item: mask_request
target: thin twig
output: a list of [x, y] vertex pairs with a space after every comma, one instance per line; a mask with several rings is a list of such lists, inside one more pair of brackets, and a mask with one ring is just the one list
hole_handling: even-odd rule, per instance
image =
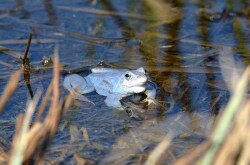
[[30, 66], [28, 54], [31, 42], [32, 38], [32, 33], [30, 33], [28, 41], [25, 52], [23, 60], [23, 65], [26, 66], [26, 65]]
[[20, 76], [20, 71], [15, 72], [12, 76], [11, 76], [9, 81], [8, 82], [7, 86], [6, 86], [0, 99], [0, 114], [1, 114], [7, 102], [13, 93], [16, 89], [18, 85], [18, 81]]

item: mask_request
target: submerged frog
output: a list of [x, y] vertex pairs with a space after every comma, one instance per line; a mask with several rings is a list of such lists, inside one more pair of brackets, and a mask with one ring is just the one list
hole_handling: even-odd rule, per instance
[[135, 70], [122, 69], [100, 68], [95, 68], [91, 69], [92, 73], [85, 77], [79, 76], [81, 75], [74, 74], [67, 76], [64, 80], [64, 84], [63, 84], [66, 89], [70, 91], [74, 91], [74, 93], [81, 94], [89, 93], [95, 91], [100, 95], [106, 96], [105, 103], [107, 106], [120, 109], [123, 109], [122, 105], [120, 101], [122, 98], [133, 94], [143, 92], [146, 90], [146, 87], [144, 86], [148, 79], [145, 73], [145, 69], [141, 67]]

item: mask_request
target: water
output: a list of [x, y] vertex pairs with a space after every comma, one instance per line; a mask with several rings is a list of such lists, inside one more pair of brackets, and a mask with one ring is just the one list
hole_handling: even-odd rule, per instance
[[[143, 1], [121, 0], [102, 1], [88, 0], [84, 1], [48, 0], [39, 1], [23, 0], [1, 0], [0, 15], [0, 66], [0, 92], [4, 89], [10, 73], [20, 68], [20, 62], [19, 55], [24, 54], [26, 43], [29, 33], [33, 31], [33, 38], [30, 50], [30, 61], [33, 66], [43, 68], [40, 62], [43, 56], [52, 56], [55, 45], [59, 44], [60, 62], [69, 66], [64, 69], [79, 68], [85, 66], [95, 66], [102, 61], [115, 68], [127, 68], [134, 69], [144, 66], [153, 81], [157, 83], [157, 100], [161, 106], [153, 106], [147, 111], [140, 114], [140, 119], [130, 118], [126, 112], [118, 112], [109, 108], [103, 103], [104, 97], [99, 96], [95, 93], [86, 95], [90, 100], [96, 103], [95, 106], [79, 102], [74, 102], [69, 111], [64, 114], [58, 133], [46, 156], [46, 162], [66, 162], [74, 164], [76, 155], [95, 163], [136, 163], [143, 154], [150, 152], [159, 141], [167, 134], [173, 136], [173, 144], [166, 154], [166, 162], [170, 163], [186, 151], [207, 139], [210, 134], [216, 115], [229, 99], [232, 73], [235, 67], [240, 74], [244, 67], [249, 64], [249, 5], [249, 1], [166, 1], [153, 1], [147, 0]], [[25, 111], [26, 102], [31, 92], [35, 93], [38, 88], [47, 89], [53, 70], [47, 69], [46, 71], [34, 72], [30, 73], [31, 83], [31, 88], [27, 89], [26, 82], [22, 79], [15, 94], [10, 100], [4, 112], [0, 117], [0, 136], [10, 141], [13, 135], [16, 119], [18, 114]], [[87, 129], [91, 145], [89, 145], [83, 139], [80, 129]], [[67, 92], [60, 86], [62, 98]], [[63, 75], [59, 80], [62, 84]], [[6, 51], [7, 47], [12, 51]], [[13, 51], [20, 53], [15, 55]]]

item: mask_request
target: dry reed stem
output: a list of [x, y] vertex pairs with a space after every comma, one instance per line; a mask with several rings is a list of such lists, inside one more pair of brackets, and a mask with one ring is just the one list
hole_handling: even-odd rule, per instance
[[29, 133], [30, 127], [31, 118], [34, 113], [35, 109], [41, 94], [42, 93], [38, 91], [33, 100], [30, 100], [28, 104], [27, 110], [24, 116], [22, 124], [18, 132], [19, 132], [15, 137], [14, 141], [13, 142], [12, 153], [11, 155], [9, 164], [12, 165], [12, 164], [15, 165], [22, 164], [22, 163], [24, 160], [25, 151], [29, 143], [30, 138], [29, 140], [27, 137]]
[[[250, 140], [248, 139], [246, 139], [246, 133], [250, 132], [249, 131], [250, 113], [250, 100], [249, 100], [235, 118], [234, 123], [234, 125], [230, 133], [229, 133], [227, 138], [224, 142], [224, 143], [220, 149], [220, 150], [216, 156], [214, 163], [217, 164], [235, 164], [235, 162], [237, 159], [237, 157], [241, 156], [242, 151], [242, 147], [246, 146], [245, 145], [244, 143], [246, 143]], [[240, 152], [240, 156], [239, 154]]]
[[[64, 107], [61, 103], [59, 106], [59, 68], [58, 49], [58, 44], [55, 48], [54, 53], [54, 68], [52, 84], [51, 83], [52, 89], [52, 96], [53, 96], [51, 105], [47, 116], [43, 124], [43, 128], [41, 129], [44, 131], [40, 131], [34, 138], [32, 142], [33, 145], [30, 145], [29, 151], [27, 157], [32, 156], [31, 154], [33, 154], [37, 148], [38, 143], [42, 140], [43, 149], [41, 149], [37, 152], [38, 157], [36, 161], [37, 163], [41, 162], [46, 148], [52, 140], [57, 130], [57, 126], [61, 117], [63, 110]], [[41, 109], [40, 113], [42, 113], [43, 109], [44, 108], [39, 108]], [[48, 98], [50, 93], [51, 92], [47, 92]], [[40, 121], [38, 117], [36, 121]]]
[[50, 84], [47, 89], [46, 93], [38, 110], [37, 116], [36, 117], [35, 122], [40, 122], [41, 120], [42, 115], [49, 100], [52, 92], [52, 84]]
[[[248, 80], [249, 80], [250, 68], [247, 68], [240, 81], [233, 96], [222, 114], [217, 117], [221, 120], [217, 120], [217, 129], [214, 130], [212, 139], [196, 147], [194, 150], [180, 158], [175, 162], [175, 165], [190, 164], [194, 164], [195, 162], [199, 164], [203, 163], [206, 164], [250, 164], [250, 157], [249, 159], [250, 152], [250, 135], [249, 131], [250, 117], [250, 100], [244, 105], [243, 109], [239, 111], [242, 106], [240, 106], [240, 102], [241, 104], [245, 98], [244, 98]], [[204, 161], [203, 159], [196, 160], [202, 155], [207, 155], [211, 150], [211, 145], [213, 150], [215, 148], [213, 155], [209, 161], [209, 163]], [[219, 128], [224, 130], [218, 130], [218, 124], [224, 124], [224, 126]], [[227, 131], [231, 128], [232, 123], [234, 124], [230, 132]], [[236, 111], [232, 111], [232, 107], [234, 110]], [[229, 112], [231, 114], [225, 114]], [[225, 116], [227, 118], [225, 121]], [[213, 146], [218, 145], [215, 147]]]
[[74, 154], [73, 158], [74, 158], [77, 164], [78, 165], [86, 165], [87, 163], [88, 162], [84, 159], [75, 154]]
[[59, 113], [60, 111], [58, 110], [59, 100], [59, 58], [58, 60], [59, 49], [58, 45], [56, 45], [54, 51], [54, 65], [53, 78], [52, 82], [53, 88], [53, 94], [52, 103], [48, 116], [50, 118], [46, 118], [48, 119], [47, 122], [52, 122], [49, 124], [51, 128], [52, 137], [54, 133], [55, 135], [56, 127], [56, 126], [58, 122], [60, 114]]
[[[70, 106], [72, 98], [69, 94], [63, 101], [59, 102], [59, 69], [58, 48], [56, 45], [55, 50], [54, 68], [53, 79], [47, 90], [46, 95], [41, 104], [35, 121], [30, 128], [31, 122], [31, 118], [33, 115], [38, 99], [37, 93], [36, 96], [30, 103], [23, 118], [20, 114], [18, 120], [16, 127], [16, 134], [15, 132], [13, 143], [11, 155], [9, 162], [9, 164], [22, 164], [22, 163], [26, 164], [33, 163], [37, 164], [42, 163], [43, 157], [47, 147], [54, 137], [55, 134], [64, 109]], [[53, 96], [51, 105], [50, 106], [49, 111], [44, 121], [45, 122], [41, 122], [41, 117], [44, 111], [46, 105], [51, 96]]]
[[158, 21], [157, 22], [154, 26], [160, 26], [167, 23], [172, 23], [181, 18], [182, 16], [182, 11], [180, 9], [173, 7], [170, 3], [166, 3], [160, 0], [143, 0], [147, 5], [148, 6], [153, 10], [151, 11], [158, 11], [154, 13], [153, 14]]
[[199, 145], [194, 149], [192, 151], [188, 151], [185, 155], [177, 159], [174, 163], [174, 165], [190, 165], [194, 163], [200, 156], [203, 152], [204, 153], [211, 144], [211, 140], [210, 142], [209, 140]]
[[237, 85], [229, 102], [226, 107], [224, 112], [220, 119], [216, 128], [213, 132], [212, 139], [211, 137], [212, 142], [211, 146], [205, 154], [202, 159], [202, 164], [206, 165], [207, 164], [211, 164], [214, 159], [217, 152], [224, 139], [228, 133], [233, 118], [239, 108], [241, 103], [243, 102], [248, 82], [250, 75], [250, 67], [248, 67], [245, 71]]
[[89, 138], [88, 132], [86, 128], [81, 128], [82, 134], [84, 139], [88, 145], [91, 145]]
[[2, 113], [5, 106], [11, 96], [16, 89], [18, 85], [18, 81], [20, 76], [20, 71], [18, 71], [13, 74], [12, 75], [9, 80], [6, 87], [5, 88], [2, 95], [0, 99], [0, 114]]
[[218, 94], [220, 95], [216, 97], [213, 101], [209, 109], [209, 112], [213, 112], [214, 114], [215, 110], [214, 110], [217, 104], [220, 100], [222, 96], [222, 94]]
[[73, 97], [70, 93], [63, 101], [62, 105], [62, 109], [65, 110], [67, 110], [71, 104], [71, 103], [73, 99]]
[[[34, 155], [36, 154], [34, 153], [39, 152], [38, 149], [39, 151], [38, 147], [42, 147], [38, 145], [42, 145], [44, 141], [44, 139], [47, 135], [48, 129], [44, 124], [45, 123], [40, 123], [38, 122], [33, 125], [35, 125], [39, 124], [39, 125], [41, 124], [40, 128], [34, 135], [33, 133], [33, 137], [30, 139], [29, 144], [25, 152], [25, 155], [24, 160], [32, 159], [32, 155]], [[36, 155], [36, 156], [38, 155], [39, 157], [39, 154]], [[38, 143], [40, 142], [41, 144]]]
[[17, 138], [20, 133], [20, 129], [21, 129], [23, 123], [24, 115], [23, 113], [20, 113], [17, 118], [15, 129], [15, 132], [13, 136], [13, 140], [12, 145], [14, 142], [14, 140], [15, 142]]
[[244, 139], [245, 143], [242, 147], [243, 147], [242, 152], [238, 160], [238, 164], [241, 165], [245, 165], [250, 164], [250, 131], [248, 127], [248, 130], [245, 131], [247, 131]]
[[0, 152], [0, 164], [5, 165], [3, 164], [7, 164], [8, 156], [6, 153], [2, 152]]
[[157, 146], [151, 153], [148, 158], [146, 162], [145, 161], [145, 165], [155, 165], [159, 163], [165, 152], [171, 143], [171, 139], [169, 137], [165, 137]]

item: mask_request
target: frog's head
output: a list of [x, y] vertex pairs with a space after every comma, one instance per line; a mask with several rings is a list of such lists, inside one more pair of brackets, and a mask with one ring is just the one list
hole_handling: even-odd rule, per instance
[[131, 70], [127, 71], [122, 74], [122, 79], [120, 80], [122, 80], [120, 85], [125, 88], [128, 88], [138, 86], [144, 85], [147, 80], [147, 76], [145, 74], [145, 69], [141, 67], [135, 70]]

